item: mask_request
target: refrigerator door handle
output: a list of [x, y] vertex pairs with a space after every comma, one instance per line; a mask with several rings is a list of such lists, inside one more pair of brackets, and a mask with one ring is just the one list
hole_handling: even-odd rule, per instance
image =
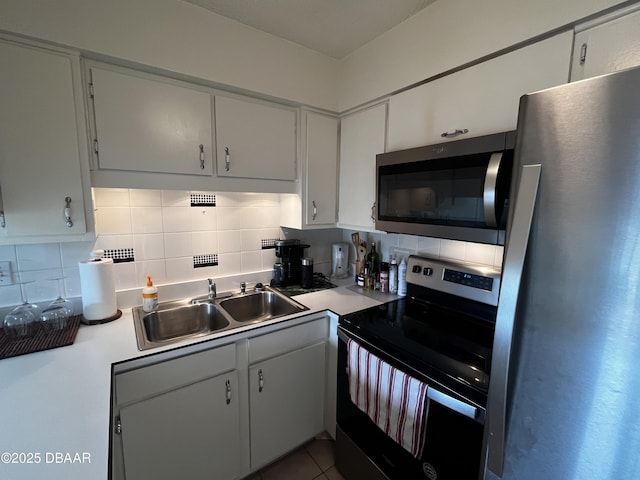
[[483, 197], [484, 213], [486, 225], [493, 228], [497, 227], [496, 208], [496, 188], [498, 175], [502, 159], [502, 152], [491, 154], [491, 156], [487, 168], [485, 178]]
[[517, 304], [529, 237], [537, 195], [541, 171], [541, 164], [522, 166], [522, 168], [511, 228], [502, 272], [501, 289], [497, 312], [487, 410], [488, 432], [486, 458], [486, 468], [499, 477], [503, 475], [505, 445], [507, 397], [511, 348], [514, 330]]

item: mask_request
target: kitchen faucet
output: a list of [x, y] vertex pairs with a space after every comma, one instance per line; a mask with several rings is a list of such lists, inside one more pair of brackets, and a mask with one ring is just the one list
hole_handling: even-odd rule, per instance
[[208, 295], [208, 299], [213, 301], [216, 297], [217, 292], [216, 289], [216, 285], [212, 278], [208, 278], [208, 290], [209, 288]]

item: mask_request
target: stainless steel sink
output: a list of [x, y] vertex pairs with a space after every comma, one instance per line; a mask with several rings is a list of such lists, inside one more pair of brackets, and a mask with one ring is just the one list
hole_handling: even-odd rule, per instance
[[205, 335], [228, 328], [230, 324], [229, 320], [224, 316], [214, 304], [210, 303], [186, 304], [182, 302], [171, 302], [162, 305], [158, 311], [147, 313], [143, 311], [141, 307], [134, 307], [133, 313], [136, 329], [136, 333], [139, 347], [142, 350], [170, 342], [193, 337]]
[[198, 299], [195, 303], [189, 300], [161, 303], [157, 311], [149, 313], [143, 311], [141, 306], [132, 308], [137, 342], [140, 350], [144, 350], [181, 341], [186, 339], [209, 335], [213, 333], [236, 328], [242, 326], [304, 311], [306, 307], [267, 287], [266, 290], [248, 293], [239, 293], [234, 295], [224, 294], [214, 300]]
[[307, 308], [281, 294], [271, 290], [266, 290], [258, 292], [245, 294], [227, 299], [224, 299], [219, 302], [219, 307], [227, 313], [234, 320], [242, 323], [263, 321], [282, 316], [293, 314], [306, 310]]

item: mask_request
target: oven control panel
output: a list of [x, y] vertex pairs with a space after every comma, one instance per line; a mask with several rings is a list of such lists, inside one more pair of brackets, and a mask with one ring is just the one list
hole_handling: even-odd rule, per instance
[[501, 274], [500, 269], [493, 267], [469, 263], [459, 263], [438, 258], [425, 257], [412, 255], [407, 260], [407, 283], [448, 293], [495, 306], [497, 305]]

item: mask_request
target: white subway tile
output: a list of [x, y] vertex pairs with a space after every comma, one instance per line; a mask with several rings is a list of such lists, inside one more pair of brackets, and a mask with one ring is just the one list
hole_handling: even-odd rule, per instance
[[39, 270], [24, 272], [21, 278], [22, 281], [27, 282], [23, 287], [28, 301], [33, 302], [53, 301], [58, 295], [58, 284], [57, 279], [63, 276], [62, 268], [51, 268]]
[[94, 242], [69, 242], [67, 243], [61, 243], [60, 245], [62, 266], [65, 268], [72, 267], [77, 267], [78, 262], [89, 259], [90, 258], [90, 254], [94, 247]]
[[9, 261], [15, 264], [17, 260], [16, 253], [16, 247], [13, 245], [2, 245], [0, 248], [0, 261]]
[[167, 283], [172, 283], [176, 282], [192, 280], [196, 278], [195, 269], [193, 267], [193, 257], [181, 257], [179, 258], [168, 258], [166, 261]]
[[235, 253], [241, 251], [242, 233], [244, 231], [238, 230], [230, 230], [226, 231], [217, 231], [218, 245], [218, 253]]
[[134, 246], [133, 236], [129, 234], [127, 235], [99, 235], [95, 242], [94, 249], [101, 249], [105, 250], [110, 249], [114, 249], [133, 248]]
[[219, 275], [230, 275], [242, 273], [241, 253], [229, 253], [227, 254], [221, 254], [218, 256], [219, 260]]
[[20, 285], [15, 284], [13, 285], [7, 286], [0, 288], [0, 306], [6, 307], [7, 306], [16, 306], [22, 303], [22, 299], [20, 291]]
[[191, 225], [191, 231], [213, 231], [217, 230], [217, 207], [190, 207]]
[[140, 288], [144, 285], [136, 280], [136, 264], [133, 262], [127, 262], [121, 263], [114, 264], [114, 273], [116, 290], [122, 290], [134, 288]]
[[58, 268], [62, 268], [60, 249], [60, 244], [56, 243], [40, 244], [20, 245], [16, 246], [16, 250], [18, 265], [18, 271], [23, 272], [40, 270]]
[[142, 287], [146, 285], [147, 280], [147, 276], [151, 275], [154, 285], [160, 285], [169, 282], [167, 272], [166, 261], [162, 259], [157, 260], [151, 260], [139, 262], [136, 262], [136, 277], [137, 279], [136, 283], [137, 287]]
[[128, 207], [130, 204], [129, 190], [120, 188], [93, 188], [92, 190], [95, 207]]
[[275, 228], [279, 226], [280, 222], [280, 211], [279, 207], [267, 206], [269, 207], [262, 207], [260, 210], [260, 215], [259, 219], [258, 224], [260, 228]]
[[164, 238], [165, 258], [171, 258], [191, 256], [192, 254], [192, 236], [191, 232], [186, 232], [184, 233], [165, 233]]
[[156, 234], [146, 234], [134, 235], [133, 237], [136, 261], [155, 260], [165, 258], [164, 236], [161, 232]]
[[468, 242], [466, 245], [465, 260], [469, 262], [478, 263], [486, 265], [493, 266], [495, 259], [495, 246], [492, 245], [473, 243]]
[[131, 206], [142, 207], [158, 207], [162, 206], [162, 193], [160, 190], [138, 189], [129, 189], [130, 203]]
[[163, 232], [191, 232], [191, 207], [162, 207], [163, 227]]
[[233, 230], [237, 230], [242, 229], [244, 224], [246, 223], [244, 219], [245, 215], [245, 208], [239, 207], [217, 207], [217, 219], [218, 231]]
[[163, 209], [160, 207], [131, 207], [131, 213], [132, 231], [134, 234], [147, 233], [159, 233], [163, 232]]
[[429, 237], [419, 237], [417, 248], [417, 252], [419, 255], [436, 256], [436, 257], [440, 255], [440, 251], [441, 241], [439, 238]]
[[81, 296], [81, 287], [80, 280], [79, 269], [76, 265], [76, 267], [66, 267], [63, 269], [64, 281], [64, 294], [66, 298], [70, 298], [77, 297]]
[[125, 234], [132, 233], [132, 227], [129, 207], [98, 207], [95, 212], [96, 226], [96, 230], [98, 234]]
[[261, 250], [262, 246], [262, 239], [266, 239], [268, 231], [264, 230], [242, 230], [241, 245], [241, 250], [244, 251]]
[[440, 256], [451, 259], [465, 261], [465, 242], [445, 239], [442, 239], [440, 246]]
[[181, 207], [190, 207], [190, 192], [184, 191], [162, 190], [161, 194], [163, 206]]
[[241, 268], [243, 273], [253, 272], [262, 270], [262, 259], [260, 251], [249, 251], [247, 252], [243, 252], [241, 258]]
[[192, 232], [192, 249], [191, 254], [196, 255], [209, 254], [218, 253], [218, 240], [216, 232], [208, 231], [202, 232]]
[[251, 201], [245, 193], [224, 192], [216, 194], [216, 202], [219, 207], [237, 207], [250, 205]]

